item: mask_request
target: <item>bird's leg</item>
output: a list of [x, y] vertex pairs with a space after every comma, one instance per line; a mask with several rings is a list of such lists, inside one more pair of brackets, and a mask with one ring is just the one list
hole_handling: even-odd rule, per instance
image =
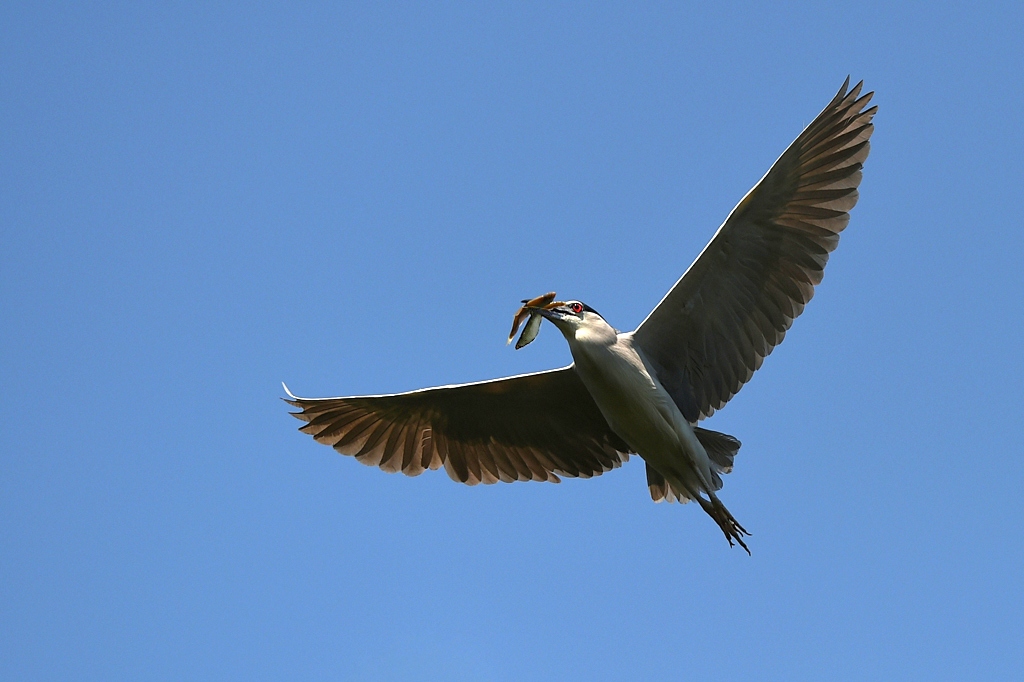
[[719, 526], [730, 545], [734, 547], [734, 539], [750, 556], [751, 552], [741, 537], [745, 535], [749, 537], [750, 533], [743, 528], [727, 509], [713, 493], [709, 493], [709, 500], [705, 500], [700, 494], [695, 496], [704, 510]]

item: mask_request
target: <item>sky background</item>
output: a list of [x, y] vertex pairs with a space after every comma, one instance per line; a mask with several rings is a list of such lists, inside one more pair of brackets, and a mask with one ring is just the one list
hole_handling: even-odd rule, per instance
[[[0, 665], [5, 680], [764, 679], [1018, 679], [1024, 666], [1024, 461], [1024, 291], [1021, 186], [1024, 175], [1024, 12], [1017, 3], [779, 3], [775, 4], [347, 3], [7, 3], [0, 8]], [[730, 547], [699, 507], [652, 504], [639, 458], [595, 480], [464, 487], [437, 471], [411, 479], [362, 466], [297, 432], [279, 383], [310, 397], [399, 391], [563, 366], [569, 351], [552, 326], [518, 353], [504, 343], [518, 300], [550, 290], [586, 301], [622, 330], [638, 324], [695, 257], [728, 212], [837, 90], [848, 73], [874, 91], [880, 108], [857, 208], [811, 305], [750, 384], [706, 425], [744, 441], [721, 498], [752, 535], [752, 557]]]

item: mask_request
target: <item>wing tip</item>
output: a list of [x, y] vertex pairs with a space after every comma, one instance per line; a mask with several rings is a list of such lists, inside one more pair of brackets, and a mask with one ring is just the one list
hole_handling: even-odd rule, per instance
[[303, 418], [303, 414], [305, 409], [302, 403], [303, 399], [293, 394], [284, 382], [282, 382], [282, 386], [288, 397], [280, 399], [293, 407], [298, 408], [301, 412], [290, 412], [291, 415], [303, 421], [309, 421]]
[[283, 389], [289, 398], [281, 398], [287, 402], [300, 400], [300, 398], [291, 392], [289, 388], [287, 387], [286, 383], [282, 381], [282, 385]]

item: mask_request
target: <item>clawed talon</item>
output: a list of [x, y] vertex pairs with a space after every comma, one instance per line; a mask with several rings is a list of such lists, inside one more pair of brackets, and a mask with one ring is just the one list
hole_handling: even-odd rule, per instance
[[751, 556], [750, 550], [743, 540], [743, 536], [751, 535], [732, 515], [722, 503], [716, 497], [712, 497], [710, 501], [698, 496], [698, 500], [705, 512], [717, 523], [731, 546], [738, 544]]

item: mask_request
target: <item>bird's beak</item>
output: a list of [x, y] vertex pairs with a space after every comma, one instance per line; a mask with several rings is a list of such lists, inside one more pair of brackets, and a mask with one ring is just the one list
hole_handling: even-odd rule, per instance
[[560, 301], [556, 301], [550, 303], [547, 305], [537, 309], [540, 314], [547, 319], [553, 322], [559, 321], [571, 312], [565, 306], [565, 302]]

